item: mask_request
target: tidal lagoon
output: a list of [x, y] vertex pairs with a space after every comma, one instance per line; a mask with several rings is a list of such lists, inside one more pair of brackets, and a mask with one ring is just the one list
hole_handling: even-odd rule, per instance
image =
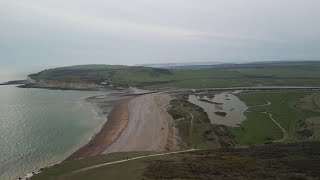
[[205, 112], [207, 113], [210, 120], [211, 124], [221, 124], [232, 127], [239, 127], [239, 124], [247, 118], [244, 114], [244, 113], [247, 109], [248, 108], [245, 103], [241, 101], [238, 97], [233, 94], [229, 92], [222, 92], [224, 93], [215, 94], [213, 98], [208, 98], [207, 96], [201, 97], [198, 95], [190, 95], [188, 101], [204, 109]]

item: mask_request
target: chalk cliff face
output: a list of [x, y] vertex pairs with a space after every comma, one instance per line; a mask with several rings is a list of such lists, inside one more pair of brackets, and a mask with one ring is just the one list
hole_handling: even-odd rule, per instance
[[100, 85], [94, 84], [95, 83], [77, 82], [67, 82], [51, 80], [40, 80], [36, 82], [36, 85], [39, 86], [46, 88], [50, 88], [67, 89], [97, 89], [104, 88]]
[[29, 75], [26, 80], [27, 82], [32, 83], [36, 83], [35, 79], [34, 81]]

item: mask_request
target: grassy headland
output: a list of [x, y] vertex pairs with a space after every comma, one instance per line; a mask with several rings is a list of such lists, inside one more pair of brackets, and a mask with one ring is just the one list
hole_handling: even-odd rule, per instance
[[264, 85], [267, 86], [275, 85], [308, 86], [320, 86], [320, 63], [316, 62], [286, 63], [285, 64], [271, 63], [253, 64], [237, 65], [211, 66], [202, 68], [198, 68], [164, 69], [147, 67], [131, 66], [105, 65], [84, 65], [50, 69], [34, 74], [29, 75], [31, 78], [39, 82], [56, 83], [62, 82], [73, 83], [87, 83], [100, 85], [102, 83], [106, 85], [119, 86], [123, 87], [132, 86], [148, 89], [175, 88], [200, 88], [221, 87], [254, 86]]

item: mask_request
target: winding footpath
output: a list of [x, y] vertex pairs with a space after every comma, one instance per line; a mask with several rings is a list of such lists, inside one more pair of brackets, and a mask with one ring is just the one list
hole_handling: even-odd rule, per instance
[[273, 114], [267, 112], [263, 112], [261, 113], [268, 114], [271, 120], [280, 128], [283, 133], [283, 139], [281, 139], [274, 142], [280, 142], [285, 140], [286, 138], [287, 140], [288, 135], [287, 131], [282, 127], [280, 123], [276, 121], [273, 117]]
[[254, 107], [258, 107], [267, 106], [271, 105], [271, 102], [270, 102], [266, 100], [265, 99], [266, 103], [266, 104], [257, 105], [249, 106], [248, 105], [248, 109]]
[[105, 163], [92, 166], [91, 166], [77, 170], [78, 171], [73, 171], [72, 174], [74, 174], [85, 171], [101, 167], [110, 165], [117, 164], [129, 161], [151, 157], [162, 156], [166, 155], [175, 154], [181, 153], [195, 151], [200, 149], [190, 149], [188, 150], [179, 151], [163, 153], [148, 155], [140, 156], [123, 160], [121, 160]]
[[[189, 136], [192, 137], [193, 129], [193, 123], [194, 117], [192, 113], [190, 113], [191, 120], [190, 121], [190, 131], [189, 129], [190, 133], [189, 131]], [[191, 137], [191, 139], [192, 139], [192, 138]]]
[[[268, 114], [271, 120], [279, 127], [283, 134], [283, 139], [277, 140], [274, 142], [280, 142], [286, 140], [288, 138], [288, 134], [285, 128], [282, 127], [280, 123], [273, 118], [273, 114], [268, 112], [262, 112], [260, 113], [267, 114]], [[272, 103], [266, 100], [265, 99], [266, 103], [267, 104], [264, 104], [251, 106], [250, 105], [248, 109], [254, 107], [269, 106], [272, 104]]]

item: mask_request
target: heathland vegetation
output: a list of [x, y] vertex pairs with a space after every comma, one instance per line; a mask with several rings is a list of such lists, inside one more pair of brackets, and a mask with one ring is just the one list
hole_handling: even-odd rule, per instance
[[[302, 142], [300, 143], [277, 143], [260, 146], [255, 146], [248, 148], [217, 149], [203, 150], [167, 155], [150, 157], [144, 156], [150, 154], [149, 152], [129, 153], [118, 153], [107, 155], [101, 155], [94, 157], [59, 164], [47, 169], [42, 173], [36, 175], [31, 179], [40, 180], [44, 179], [49, 180], [57, 179], [64, 180], [73, 180], [71, 179], [83, 180], [90, 179], [101, 180], [106, 178], [123, 180], [128, 179], [225, 179], [317, 179], [320, 175], [319, 165], [320, 159], [319, 153], [320, 147], [320, 142]], [[106, 163], [115, 161], [121, 159], [130, 160], [121, 163], [111, 164], [87, 170], [83, 168], [98, 164]], [[134, 160], [129, 159], [135, 156], [142, 156], [142, 158]]]

